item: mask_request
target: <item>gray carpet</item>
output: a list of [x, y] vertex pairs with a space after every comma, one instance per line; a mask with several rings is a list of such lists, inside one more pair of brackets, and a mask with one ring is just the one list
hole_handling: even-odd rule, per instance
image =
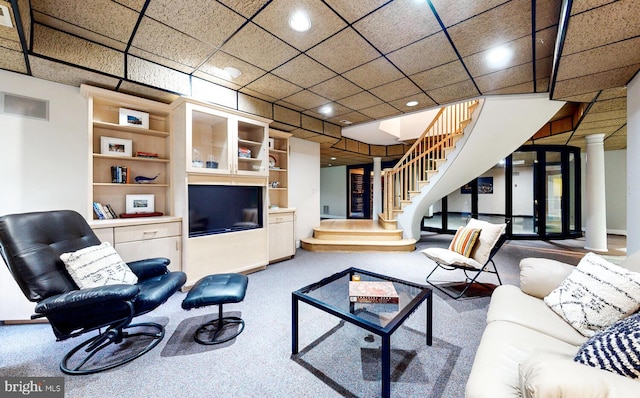
[[[225, 313], [241, 314], [247, 327], [236, 339], [217, 347], [203, 347], [192, 341], [191, 333], [199, 324], [217, 316], [217, 306], [184, 312], [179, 305], [186, 295], [179, 292], [162, 306], [137, 320], [156, 321], [166, 325], [166, 338], [152, 351], [124, 366], [95, 375], [65, 377], [65, 398], [110, 397], [375, 397], [380, 396], [379, 338], [370, 339], [364, 331], [305, 304], [300, 303], [300, 354], [291, 357], [291, 292], [347, 267], [357, 267], [422, 284], [432, 263], [418, 251], [407, 253], [312, 253], [299, 249], [293, 259], [268, 266], [267, 270], [251, 274], [245, 301], [224, 306]], [[425, 311], [424, 303], [392, 336], [392, 397], [463, 397], [465, 384], [484, 327], [489, 297], [483, 297], [459, 301], [452, 300], [440, 293], [435, 293], [433, 303], [434, 341], [431, 347], [425, 345]], [[0, 375], [34, 377], [62, 376], [57, 364], [66, 352], [82, 341], [84, 336], [57, 343], [48, 325], [0, 325]], [[520, 259], [530, 256], [554, 258], [576, 264], [582, 255], [544, 242], [512, 242], [504, 245], [496, 259], [504, 284], [517, 284], [517, 265]], [[451, 236], [426, 235], [418, 244], [418, 250], [432, 246], [446, 247]], [[440, 271], [433, 276], [444, 281], [456, 279]], [[488, 275], [486, 281], [494, 283], [493, 275]]]

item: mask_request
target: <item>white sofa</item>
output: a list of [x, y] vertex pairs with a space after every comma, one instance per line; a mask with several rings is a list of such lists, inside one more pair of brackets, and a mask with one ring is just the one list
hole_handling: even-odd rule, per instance
[[[579, 398], [596, 397], [618, 398], [640, 397], [640, 381], [578, 363], [573, 360], [580, 347], [587, 339], [546, 305], [543, 298], [560, 285], [575, 267], [555, 260], [536, 258], [525, 258], [520, 263], [520, 287], [505, 284], [496, 288], [492, 296], [487, 316], [487, 325], [480, 342], [466, 387], [466, 398], [537, 397]], [[640, 272], [640, 253], [627, 258], [621, 265], [631, 271]]]

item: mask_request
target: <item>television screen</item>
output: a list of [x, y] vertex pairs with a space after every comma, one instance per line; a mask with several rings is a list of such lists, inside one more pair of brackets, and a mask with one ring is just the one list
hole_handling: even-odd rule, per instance
[[263, 187], [253, 186], [193, 185], [188, 185], [189, 202], [189, 237], [193, 237], [252, 229], [263, 227], [263, 212], [262, 199]]

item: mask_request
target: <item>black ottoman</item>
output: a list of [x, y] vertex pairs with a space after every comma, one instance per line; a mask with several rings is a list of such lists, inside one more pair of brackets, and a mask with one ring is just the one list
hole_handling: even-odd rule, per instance
[[[182, 303], [182, 308], [186, 310], [212, 305], [218, 305], [218, 318], [211, 321], [201, 326], [195, 333], [194, 338], [198, 343], [208, 345], [223, 343], [232, 339], [239, 335], [244, 329], [244, 321], [238, 317], [223, 317], [223, 304], [240, 302], [244, 299], [249, 278], [245, 275], [236, 273], [227, 273], [225, 274], [217, 274], [204, 277], [197, 282], [189, 292]], [[225, 328], [230, 325], [239, 325], [238, 331], [229, 335], [224, 333]]]

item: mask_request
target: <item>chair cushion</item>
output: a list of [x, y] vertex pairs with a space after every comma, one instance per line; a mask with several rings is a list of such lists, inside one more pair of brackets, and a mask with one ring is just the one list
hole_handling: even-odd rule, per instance
[[631, 314], [640, 308], [640, 273], [631, 272], [621, 267], [611, 263], [594, 253], [588, 253], [581, 260], [577, 266], [558, 288], [554, 289], [544, 300], [547, 305], [581, 333], [588, 337], [592, 336], [598, 331]]
[[574, 358], [575, 361], [589, 366], [606, 370], [631, 378], [636, 379], [640, 376], [640, 314], [634, 314], [615, 323], [610, 327], [597, 333], [584, 343]]
[[481, 269], [482, 265], [480, 264], [472, 258], [466, 257], [462, 255], [451, 250], [446, 249], [442, 248], [428, 248], [421, 251], [424, 255], [440, 264], [447, 265], [455, 265], [477, 269]]
[[488, 261], [491, 251], [500, 237], [506, 227], [506, 223], [499, 224], [495, 224], [471, 218], [466, 226], [468, 228], [481, 229], [481, 231], [478, 239], [479, 243], [475, 245], [474, 249], [472, 250], [471, 257], [479, 263], [484, 265]]
[[138, 278], [121, 258], [109, 242], [103, 242], [102, 244], [88, 247], [73, 252], [60, 254], [60, 259], [63, 261], [68, 272], [80, 289], [84, 289], [101, 286], [116, 284], [134, 284], [138, 282]]
[[464, 227], [459, 227], [455, 235], [450, 244], [449, 249], [466, 257], [470, 257], [473, 248], [476, 243], [481, 231], [480, 229], [476, 229]]
[[235, 273], [227, 273], [225, 274], [216, 274], [207, 276], [197, 281], [182, 303], [182, 308], [186, 310], [211, 305], [241, 302], [244, 298], [249, 279], [246, 275]]

